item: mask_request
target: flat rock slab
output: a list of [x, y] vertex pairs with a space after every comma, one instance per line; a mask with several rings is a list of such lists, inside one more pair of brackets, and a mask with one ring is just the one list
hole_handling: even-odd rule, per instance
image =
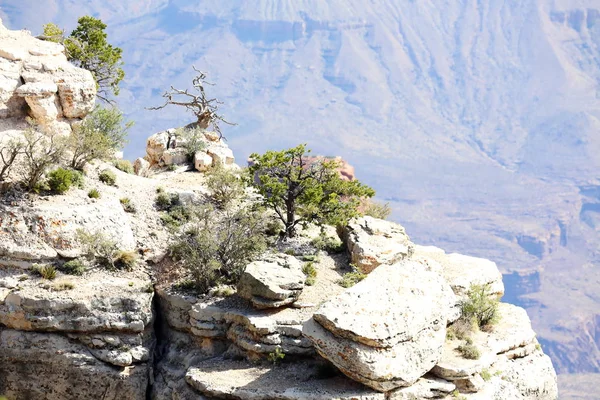
[[456, 385], [451, 382], [445, 381], [445, 380], [426, 375], [411, 386], [395, 390], [387, 394], [388, 396], [386, 400], [405, 400], [428, 399], [438, 399], [443, 398], [452, 392], [456, 389]]
[[294, 302], [299, 296], [303, 288], [306, 277], [302, 271], [302, 265], [296, 258], [285, 254], [278, 254], [269, 256], [263, 259], [251, 263], [247, 266], [238, 283], [238, 295], [243, 298], [250, 300], [256, 308], [260, 309], [269, 308], [277, 308]]
[[318, 370], [316, 365], [308, 363], [281, 364], [276, 366], [255, 366], [246, 362], [233, 361], [214, 358], [203, 362], [189, 369], [185, 378], [188, 384], [206, 396], [225, 399], [256, 400], [384, 400], [386, 395], [374, 391], [344, 377], [337, 377], [326, 379], [318, 379]]
[[335, 335], [373, 347], [391, 347], [400, 342], [409, 341], [425, 329], [445, 327], [449, 305], [455, 303], [455, 298], [450, 288], [438, 274], [424, 270], [420, 264], [412, 261], [403, 261], [391, 266], [382, 266], [374, 271], [364, 280], [323, 304], [314, 314], [314, 319]]
[[135, 248], [135, 241], [129, 219], [117, 199], [102, 199], [96, 203], [87, 200], [71, 199], [65, 196], [57, 196], [46, 202], [39, 202], [33, 207], [24, 207], [0, 205], [0, 258], [11, 260], [46, 260], [61, 256], [70, 258], [79, 256], [82, 252], [81, 246], [77, 240], [77, 230], [82, 229], [90, 233], [100, 232], [110, 239], [116, 241], [121, 249], [128, 250]]
[[424, 246], [416, 245], [412, 258], [421, 261], [433, 261], [439, 264], [440, 268], [440, 272], [450, 285], [456, 295], [466, 299], [469, 290], [472, 285], [489, 285], [490, 293], [498, 296], [502, 296], [504, 292], [504, 287], [501, 274], [495, 263], [489, 260], [455, 253], [447, 254], [444, 250], [431, 246]]
[[330, 361], [348, 377], [381, 392], [387, 392], [403, 386], [410, 386], [434, 366], [442, 356], [442, 346], [445, 336], [445, 329], [436, 330], [432, 329], [424, 330], [407, 342], [401, 342], [391, 348], [376, 348], [335, 336], [314, 320], [310, 320], [303, 326], [303, 334], [312, 341], [319, 354]]
[[351, 258], [351, 262], [355, 264], [360, 271], [364, 273], [369, 273], [382, 264], [392, 264], [411, 256], [414, 251], [414, 246], [404, 229], [401, 225], [392, 222], [365, 216], [351, 221], [346, 228], [345, 234], [348, 248]]
[[0, 324], [13, 329], [33, 331], [102, 332], [118, 331], [131, 332], [143, 332], [152, 320], [152, 294], [145, 291], [150, 283], [149, 279], [141, 279], [134, 276], [116, 277], [100, 273], [95, 273], [81, 277], [69, 276], [68, 281], [74, 285], [74, 289], [59, 291], [52, 291], [52, 282], [33, 277], [20, 283], [19, 288], [12, 289], [0, 303]]

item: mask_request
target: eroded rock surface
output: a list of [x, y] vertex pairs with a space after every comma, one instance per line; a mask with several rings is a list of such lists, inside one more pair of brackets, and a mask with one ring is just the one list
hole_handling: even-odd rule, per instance
[[346, 228], [345, 236], [352, 263], [363, 273], [369, 273], [382, 264], [392, 264], [409, 257], [414, 253], [414, 246], [402, 226], [395, 223], [366, 216], [351, 221]]
[[0, 20], [0, 118], [23, 117], [29, 113], [46, 133], [56, 132], [67, 134], [71, 132], [71, 123], [84, 117], [93, 109], [96, 96], [96, 84], [92, 75], [89, 71], [75, 67], [67, 61], [62, 44], [35, 39], [28, 31], [12, 31], [3, 27]]

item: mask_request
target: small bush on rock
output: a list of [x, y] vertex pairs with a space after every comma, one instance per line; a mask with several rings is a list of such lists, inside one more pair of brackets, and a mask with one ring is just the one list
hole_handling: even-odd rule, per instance
[[343, 252], [346, 248], [344, 243], [340, 239], [336, 237], [327, 236], [326, 232], [321, 232], [319, 236], [314, 238], [311, 243], [316, 249], [325, 251], [329, 253], [337, 254]]
[[99, 173], [99, 180], [103, 183], [110, 186], [115, 186], [116, 182], [116, 175], [111, 171], [107, 169], [104, 170]]
[[58, 168], [48, 174], [48, 178], [47, 182], [52, 192], [58, 194], [63, 194], [69, 190], [72, 184], [73, 179], [73, 175], [72, 171], [62, 168]]
[[379, 203], [371, 200], [367, 200], [363, 206], [363, 214], [367, 216], [384, 220], [390, 216], [392, 210], [389, 203]]
[[51, 287], [52, 290], [55, 291], [62, 291], [71, 290], [75, 288], [75, 285], [71, 282], [66, 281], [64, 282], [60, 282], [54, 283]]
[[136, 213], [137, 210], [135, 206], [132, 201], [128, 198], [122, 198], [121, 197], [120, 202], [125, 212], [130, 213]]
[[344, 274], [341, 280], [337, 281], [339, 285], [345, 288], [349, 288], [353, 286], [367, 277], [367, 275], [359, 272], [347, 272], [349, 273]]
[[119, 159], [121, 160], [116, 160], [113, 164], [115, 167], [121, 171], [125, 172], [129, 174], [134, 174], [134, 171], [132, 163], [128, 160], [127, 160]]
[[236, 199], [240, 197], [244, 192], [244, 183], [239, 175], [218, 164], [210, 170], [206, 184], [211, 192], [211, 197], [219, 208], [225, 208]]
[[86, 268], [84, 263], [80, 260], [79, 259], [75, 259], [66, 262], [58, 267], [58, 269], [62, 272], [66, 274], [75, 275], [81, 275], [85, 272]]
[[462, 318], [468, 320], [474, 319], [479, 327], [482, 328], [488, 325], [492, 325], [499, 321], [498, 308], [499, 300], [491, 293], [489, 284], [485, 285], [472, 285], [468, 293], [468, 299], [461, 304]]
[[97, 199], [101, 197], [100, 192], [96, 189], [91, 189], [88, 193], [88, 197], [90, 198]]
[[44, 279], [49, 280], [54, 280], [56, 277], [56, 268], [52, 265], [46, 264], [42, 265], [38, 264], [33, 264], [31, 268], [31, 270], [37, 274]]
[[[116, 242], [108, 238], [99, 231], [92, 233], [87, 232], [80, 228], [77, 232], [77, 238], [81, 245], [84, 253], [87, 258], [96, 265], [105, 268], [114, 270], [115, 269], [122, 268], [124, 264], [119, 259], [120, 251]], [[121, 262], [117, 267], [116, 262]]]
[[84, 176], [82, 172], [78, 170], [71, 170], [72, 175], [72, 179], [71, 182], [74, 187], [81, 189], [84, 187]]
[[37, 186], [47, 169], [54, 164], [59, 163], [66, 147], [65, 139], [54, 134], [48, 136], [34, 130], [34, 128], [30, 128], [24, 132], [25, 141], [23, 151], [25, 162], [25, 182], [26, 186], [29, 190], [33, 190]]
[[270, 362], [274, 365], [278, 364], [280, 362], [285, 358], [285, 354], [280, 347], [276, 347], [274, 352], [269, 353], [267, 357], [269, 361]]
[[177, 139], [182, 141], [182, 147], [185, 148], [188, 161], [193, 161], [194, 156], [196, 152], [200, 151], [206, 148], [206, 141], [204, 133], [204, 129], [198, 128], [179, 128], [176, 132]]
[[198, 212], [199, 220], [189, 229], [178, 237], [170, 249], [172, 256], [182, 264], [189, 272], [197, 290], [201, 292], [205, 292], [217, 283], [236, 285], [246, 265], [266, 249], [262, 214], [253, 210], [245, 209], [221, 214], [209, 207]]
[[134, 268], [137, 262], [138, 258], [137, 253], [131, 251], [120, 250], [115, 253], [114, 257], [113, 264], [115, 268], [130, 271]]
[[479, 350], [475, 345], [471, 344], [463, 344], [465, 345], [460, 345], [457, 349], [461, 354], [464, 358], [468, 359], [475, 360], [479, 359], [481, 356], [481, 354]]

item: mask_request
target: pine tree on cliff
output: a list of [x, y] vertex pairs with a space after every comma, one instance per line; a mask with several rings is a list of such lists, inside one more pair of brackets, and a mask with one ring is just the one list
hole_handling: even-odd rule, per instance
[[254, 154], [250, 156], [252, 163], [248, 170], [250, 182], [263, 197], [264, 204], [275, 212], [284, 225], [286, 237], [290, 238], [296, 236], [296, 228], [299, 224], [310, 223], [338, 225], [347, 223], [349, 219], [359, 215], [358, 207], [362, 198], [375, 196], [374, 190], [356, 180], [343, 180], [338, 171], [339, 163], [333, 159], [309, 159], [309, 151], [304, 144], [297, 147], [281, 151], [269, 151], [262, 155]]
[[45, 24], [42, 39], [64, 44], [67, 57], [74, 65], [89, 70], [93, 75], [96, 81], [98, 90], [97, 97], [108, 103], [112, 103], [108, 96], [119, 94], [119, 85], [125, 75], [123, 68], [122, 49], [109, 44], [105, 30], [107, 26], [99, 19], [89, 16], [79, 18], [77, 27], [66, 38], [63, 30], [53, 23]]

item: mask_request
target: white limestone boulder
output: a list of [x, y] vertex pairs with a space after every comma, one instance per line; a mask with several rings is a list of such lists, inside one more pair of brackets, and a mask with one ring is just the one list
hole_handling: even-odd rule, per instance
[[442, 275], [448, 282], [457, 296], [461, 299], [465, 299], [471, 286], [476, 285], [487, 285], [490, 294], [496, 297], [501, 297], [504, 292], [504, 287], [501, 274], [495, 263], [489, 260], [455, 253], [447, 254], [444, 250], [431, 246], [424, 246], [416, 245], [412, 258], [421, 262], [434, 262], [439, 264], [441, 268], [440, 271]]
[[345, 236], [352, 263], [363, 273], [369, 273], [382, 264], [392, 264], [402, 260], [411, 256], [414, 251], [414, 246], [404, 229], [401, 225], [392, 222], [374, 218], [369, 216], [366, 216], [352, 220], [345, 229]]
[[302, 265], [295, 257], [284, 254], [269, 255], [261, 260], [252, 262], [247, 266], [238, 283], [238, 295], [243, 298], [250, 300], [255, 307], [260, 309], [265, 308], [277, 308], [294, 302], [298, 297], [303, 289], [306, 277], [302, 271]]
[[382, 392], [413, 384], [441, 360], [445, 338], [447, 314], [450, 308], [448, 298], [453, 293], [446, 282], [437, 274], [424, 270], [420, 264], [408, 260], [397, 264], [380, 266], [361, 282], [323, 304], [314, 314], [313, 319], [304, 324], [303, 334], [311, 340], [318, 352], [351, 378]]

